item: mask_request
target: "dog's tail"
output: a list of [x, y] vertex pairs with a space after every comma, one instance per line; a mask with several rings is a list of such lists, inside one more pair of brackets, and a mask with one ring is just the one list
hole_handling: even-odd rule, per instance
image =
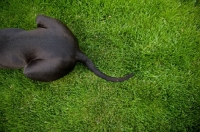
[[96, 75], [108, 81], [117, 82], [121, 82], [126, 80], [130, 78], [134, 75], [133, 73], [125, 76], [123, 77], [118, 77], [120, 78], [114, 77], [112, 77], [107, 75], [103, 73], [98, 69], [96, 68], [94, 64], [86, 55], [81, 52], [80, 51], [77, 55], [77, 59], [80, 63], [81, 62], [87, 66], [89, 70], [90, 70], [96, 74], [94, 75]]

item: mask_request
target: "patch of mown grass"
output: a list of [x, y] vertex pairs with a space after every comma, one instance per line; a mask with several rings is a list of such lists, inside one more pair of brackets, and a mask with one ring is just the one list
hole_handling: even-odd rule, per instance
[[0, 70], [0, 131], [110, 131], [133, 131], [137, 132], [150, 131], [158, 131], [162, 132], [175, 131], [200, 131], [200, 111], [200, 52], [200, 28], [199, 5], [197, 1], [159, 0], [140, 1], [132, 0], [125, 1], [121, 0], [117, 1], [95, 0], [91, 1], [83, 0], [80, 1], [76, 0], [45, 1], [37, 0], [33, 1], [17, 0], [4, 1], [0, 0], [0, 28], [12, 27], [30, 30], [35, 28], [35, 18], [37, 14], [44, 14], [61, 20], [71, 29], [78, 38], [81, 48], [96, 65], [101, 70], [109, 75], [116, 76], [121, 76], [127, 73], [135, 72], [135, 76], [129, 80], [122, 83], [116, 83], [108, 82], [97, 77], [79, 62], [73, 72], [61, 79], [50, 83], [45, 83], [32, 81], [24, 77], [21, 70]]

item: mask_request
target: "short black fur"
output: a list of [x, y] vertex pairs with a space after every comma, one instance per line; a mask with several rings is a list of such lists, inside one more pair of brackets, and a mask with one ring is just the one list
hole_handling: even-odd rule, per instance
[[68, 27], [64, 25], [61, 21], [42, 15], [38, 15], [36, 21], [37, 25], [37, 29], [29, 31], [24, 31], [26, 30], [12, 28], [4, 29], [0, 30], [0, 68], [12, 68], [10, 69], [24, 68], [24, 75], [29, 78], [34, 80], [41, 81], [53, 81], [58, 79], [64, 76], [74, 69], [77, 61], [81, 62], [84, 64], [93, 72], [98, 76], [108, 81], [116, 82], [120, 82], [128, 79], [134, 75], [130, 74], [124, 77], [117, 78], [108, 76], [98, 70], [90, 59], [86, 55], [81, 52], [79, 48], [77, 39], [69, 29]]

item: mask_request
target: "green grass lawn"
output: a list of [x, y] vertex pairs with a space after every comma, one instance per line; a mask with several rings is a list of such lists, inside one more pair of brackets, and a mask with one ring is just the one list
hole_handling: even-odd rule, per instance
[[28, 30], [36, 28], [35, 17], [39, 14], [44, 14], [60, 20], [66, 24], [74, 33], [79, 41], [80, 47], [102, 72], [112, 76], [122, 76], [128, 73], [134, 72], [135, 76], [129, 80], [121, 83], [116, 83], [108, 82], [96, 76], [80, 63], [78, 63], [75, 69], [65, 77], [53, 82], [45, 83], [33, 81], [24, 77], [22, 69], [18, 70], [12, 70], [0, 69], [0, 132], [66, 132], [72, 131], [77, 132], [89, 131], [98, 132], [196, 132], [200, 132], [200, 4], [199, 0], [115, 0], [111, 1], [105, 0], [58, 0], [48, 0], [44, 1], [40, 0], [31, 1], [23, 0], [0, 0], [0, 28], [22, 28]]

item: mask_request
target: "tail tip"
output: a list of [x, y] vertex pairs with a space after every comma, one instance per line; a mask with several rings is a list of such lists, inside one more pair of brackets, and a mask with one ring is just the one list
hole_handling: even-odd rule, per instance
[[134, 73], [130, 73], [132, 74], [129, 74], [121, 78], [116, 78], [112, 80], [109, 81], [116, 82], [122, 82], [127, 80], [134, 76]]

